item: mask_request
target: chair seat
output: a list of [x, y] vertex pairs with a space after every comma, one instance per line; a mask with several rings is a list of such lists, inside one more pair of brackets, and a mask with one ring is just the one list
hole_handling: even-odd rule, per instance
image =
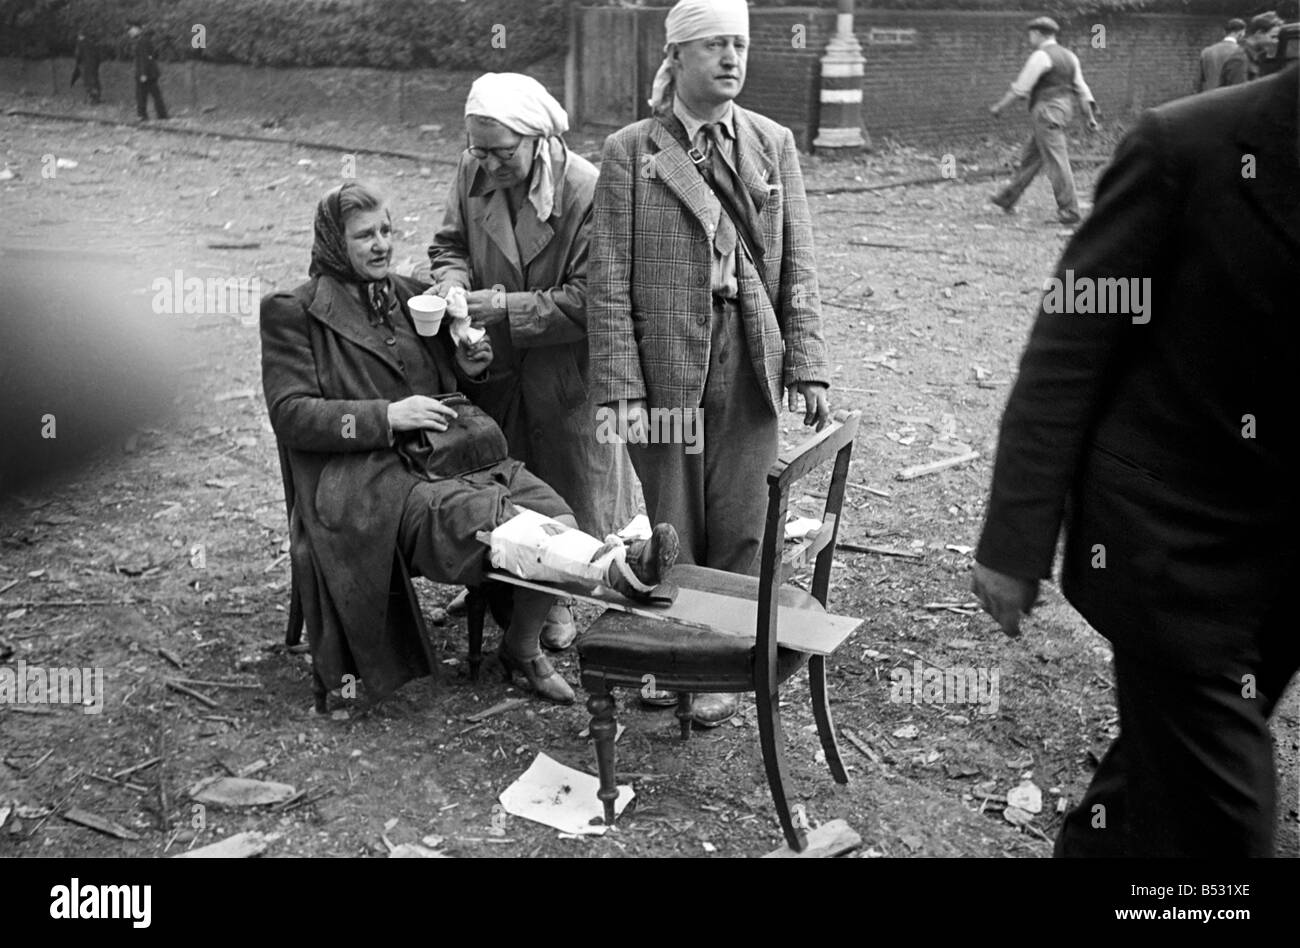
[[[754, 634], [735, 634], [693, 623], [678, 622], [669, 617], [657, 618], [610, 609], [600, 616], [577, 641], [583, 682], [601, 678], [611, 684], [641, 685], [644, 675], [654, 675], [656, 687], [674, 690], [753, 691], [755, 640]], [[679, 596], [695, 590], [756, 602], [759, 591], [759, 579], [691, 565], [680, 565], [673, 568], [669, 578], [679, 589]], [[779, 605], [824, 615], [824, 608], [807, 592], [789, 584], [781, 586], [778, 596]], [[784, 681], [804, 664], [809, 655], [792, 649], [777, 648], [777, 681]]]

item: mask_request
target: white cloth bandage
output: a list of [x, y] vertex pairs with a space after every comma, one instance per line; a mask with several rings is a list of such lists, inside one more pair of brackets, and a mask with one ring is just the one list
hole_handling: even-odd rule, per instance
[[[747, 40], [749, 33], [749, 12], [745, 0], [681, 0], [669, 12], [665, 21], [666, 38], [665, 53], [671, 45], [714, 36], [744, 36]], [[671, 76], [670, 60], [665, 58], [654, 78], [649, 103], [653, 109], [668, 104], [665, 93]]]
[[612, 545], [536, 512], [520, 508], [521, 512], [492, 531], [490, 558], [493, 567], [525, 579], [547, 582], [579, 582], [593, 587], [607, 582], [611, 563], [626, 561], [626, 549], [620, 542]]

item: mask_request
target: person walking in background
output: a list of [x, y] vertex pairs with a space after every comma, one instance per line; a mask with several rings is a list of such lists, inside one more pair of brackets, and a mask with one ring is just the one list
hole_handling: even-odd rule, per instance
[[989, 109], [996, 116], [1017, 99], [1028, 99], [1032, 133], [1022, 152], [1018, 167], [1011, 181], [990, 200], [1005, 212], [1012, 213], [1015, 205], [1039, 171], [1045, 169], [1056, 199], [1060, 223], [1076, 225], [1081, 218], [1069, 156], [1066, 129], [1073, 118], [1073, 103], [1076, 98], [1089, 115], [1087, 122], [1090, 131], [1098, 129], [1101, 111], [1083, 77], [1077, 56], [1057, 43], [1058, 24], [1049, 17], [1039, 17], [1027, 23], [1029, 42], [1035, 49], [1006, 94]]
[[1201, 51], [1197, 78], [1195, 82], [1195, 92], [1199, 93], [1220, 87], [1222, 70], [1226, 61], [1241, 48], [1239, 44], [1245, 32], [1246, 24], [1242, 19], [1234, 18], [1226, 23], [1224, 37], [1219, 41], [1205, 48]]
[[137, 111], [138, 119], [144, 121], [148, 119], [147, 102], [152, 97], [157, 118], [165, 120], [168, 116], [159, 85], [160, 74], [152, 41], [148, 33], [139, 21], [129, 23], [128, 34], [133, 43], [134, 69]]
[[[642, 485], [650, 520], [673, 523], [680, 537], [682, 561], [742, 574], [753, 573], [763, 534], [767, 473], [777, 456], [781, 405], [802, 396], [806, 424], [829, 424], [827, 353], [823, 334], [811, 223], [792, 131], [733, 103], [746, 79], [749, 21], [744, 0], [681, 0], [666, 16], [666, 58], [655, 77], [651, 103], [655, 115], [614, 132], [605, 142], [595, 200], [588, 306], [594, 400], [616, 414]], [[692, 719], [703, 726], [716, 725], [737, 713], [736, 695], [700, 694], [692, 704]], [[683, 420], [676, 436], [648, 420], [666, 412]]]
[[101, 100], [101, 91], [99, 75], [101, 52], [98, 44], [83, 31], [78, 33], [74, 54], [74, 69], [71, 79], [71, 86], [75, 86], [79, 78], [84, 78], [84, 85], [88, 102], [93, 105], [99, 104]]
[[[1239, 858], [1271, 855], [1274, 845], [1276, 788], [1269, 718], [1300, 663], [1293, 608], [1300, 509], [1291, 457], [1299, 432], [1293, 380], [1300, 358], [1300, 326], [1294, 318], [1295, 278], [1300, 269], [1300, 153], [1297, 146], [1298, 66], [1274, 76], [1210, 95], [1188, 97], [1147, 112], [1120, 146], [1097, 187], [1094, 211], [1063, 252], [1055, 277], [1076, 287], [1125, 286], [1122, 299], [1083, 316], [1044, 297], [1003, 416], [984, 528], [976, 552], [972, 589], [1006, 634], [1015, 636], [1054, 560], [1061, 524], [1066, 524], [1060, 589], [1083, 617], [1112, 643], [1120, 730], [1081, 801], [1067, 814], [1056, 842], [1057, 856]], [[1239, 172], [1245, 153], [1256, 156], [1253, 175]]]
[[1283, 21], [1275, 12], [1271, 11], [1254, 16], [1246, 27], [1244, 39], [1237, 50], [1225, 60], [1222, 68], [1220, 85], [1226, 86], [1239, 84], [1259, 78], [1262, 62], [1275, 48]]
[[[467, 145], [445, 203], [444, 219], [429, 248], [431, 292], [444, 297], [454, 288], [465, 292], [472, 325], [487, 329], [495, 354], [491, 381], [484, 386], [481, 403], [505, 433], [511, 454], [565, 498], [582, 530], [601, 537], [624, 528], [636, 512], [633, 470], [624, 445], [600, 442], [595, 406], [588, 398], [587, 281], [589, 226], [597, 172], [591, 163], [568, 149], [562, 137], [569, 127], [566, 112], [538, 81], [515, 73], [488, 73], [473, 82], [465, 107]], [[565, 649], [577, 635], [570, 606], [560, 603], [553, 607], [541, 634], [544, 646]]]

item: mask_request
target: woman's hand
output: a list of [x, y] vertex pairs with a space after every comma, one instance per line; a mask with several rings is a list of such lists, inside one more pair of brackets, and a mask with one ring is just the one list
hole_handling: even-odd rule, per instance
[[467, 376], [475, 378], [484, 373], [492, 361], [494, 356], [489, 337], [485, 336], [476, 343], [456, 346], [455, 357], [458, 365]]
[[468, 313], [472, 320], [472, 325], [476, 327], [486, 327], [502, 321], [508, 317], [504, 291], [496, 289], [483, 289], [467, 292]]
[[399, 401], [390, 403], [387, 410], [388, 425], [394, 432], [424, 429], [440, 432], [448, 430], [450, 420], [457, 416], [454, 410], [437, 399], [421, 395], [414, 395]]

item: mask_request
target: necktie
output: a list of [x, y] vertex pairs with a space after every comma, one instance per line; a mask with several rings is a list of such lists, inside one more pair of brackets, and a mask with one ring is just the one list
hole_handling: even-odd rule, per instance
[[[706, 178], [724, 203], [734, 197], [734, 187], [731, 181], [731, 170], [725, 156], [722, 123], [711, 123], [703, 126], [706, 134], [707, 158], [704, 166]], [[714, 243], [716, 251], [724, 257], [730, 256], [735, 250], [737, 239], [735, 228], [725, 207], [721, 211]], [[732, 207], [740, 206], [731, 200]]]

